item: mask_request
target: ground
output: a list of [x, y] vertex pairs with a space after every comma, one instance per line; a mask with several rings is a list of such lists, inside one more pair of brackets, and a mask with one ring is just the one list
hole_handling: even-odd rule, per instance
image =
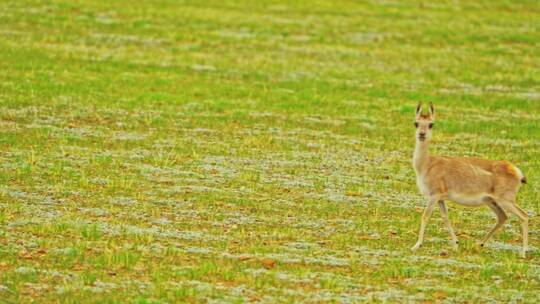
[[[277, 302], [534, 302], [540, 301], [539, 203], [540, 127], [540, 4], [536, 1], [144, 1], [16, 1], [0, 1], [0, 302], [78, 303]], [[525, 174], [529, 183], [520, 190], [518, 202], [530, 215], [530, 251], [526, 259], [518, 258], [522, 235], [515, 215], [484, 249], [476, 244], [497, 221], [488, 208], [471, 209], [449, 204], [450, 219], [462, 243], [454, 253], [438, 210], [433, 213], [423, 248], [413, 254], [409, 249], [415, 243], [424, 201], [419, 196], [411, 163], [414, 146], [414, 109], [419, 100], [434, 102], [437, 115], [431, 153], [455, 156], [472, 156], [513, 161]]]

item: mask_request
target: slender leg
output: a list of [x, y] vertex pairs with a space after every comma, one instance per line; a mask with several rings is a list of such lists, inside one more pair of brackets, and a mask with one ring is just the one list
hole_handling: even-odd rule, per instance
[[507, 216], [501, 208], [494, 202], [492, 202], [488, 204], [488, 206], [497, 216], [497, 220], [498, 220], [496, 224], [481, 241], [480, 246], [484, 246], [485, 243], [489, 240], [490, 240], [494, 233], [500, 229], [504, 224], [507, 219]]
[[424, 237], [425, 229], [428, 221], [431, 215], [434, 208], [435, 204], [438, 200], [438, 198], [436, 199], [430, 199], [422, 215], [421, 221], [421, 225], [418, 240], [416, 244], [410, 250], [415, 251], [422, 245]]
[[519, 218], [521, 224], [522, 232], [522, 242], [523, 240], [522, 249], [519, 255], [523, 258], [525, 258], [527, 249], [528, 247], [528, 214], [519, 207], [512, 202], [509, 202], [502, 205], [501, 205], [505, 210], [514, 214]]
[[458, 241], [450, 222], [448, 217], [448, 213], [444, 201], [440, 200], [438, 203], [441, 214], [447, 229], [452, 239], [452, 247], [455, 251], [458, 247]]

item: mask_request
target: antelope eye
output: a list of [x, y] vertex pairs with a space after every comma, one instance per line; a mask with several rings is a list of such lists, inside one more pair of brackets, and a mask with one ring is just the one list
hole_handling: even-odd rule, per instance
[[429, 126], [430, 129], [433, 128], [434, 124], [432, 123], [430, 123]]
[[419, 125], [416, 121], [414, 124], [417, 129]]

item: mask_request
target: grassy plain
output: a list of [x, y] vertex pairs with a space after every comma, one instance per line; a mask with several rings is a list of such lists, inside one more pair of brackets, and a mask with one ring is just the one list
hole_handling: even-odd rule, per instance
[[[537, 1], [216, 1], [17, 1], [0, 1], [0, 302], [78, 303], [253, 302], [269, 303], [282, 302], [521, 302], [540, 302], [539, 204], [540, 128], [540, 6]], [[423, 201], [417, 192], [411, 158], [414, 143], [413, 110], [417, 100], [434, 101], [438, 115], [431, 152], [449, 155], [468, 155], [511, 160], [520, 167], [530, 181], [520, 192], [519, 204], [531, 214], [530, 231], [531, 250], [526, 260], [519, 259], [520, 231], [515, 216], [484, 250], [475, 244], [496, 222], [488, 208], [471, 209], [450, 205], [450, 217], [462, 243], [458, 252], [452, 252], [438, 211], [433, 214], [423, 249], [413, 254], [408, 250], [415, 242]]]

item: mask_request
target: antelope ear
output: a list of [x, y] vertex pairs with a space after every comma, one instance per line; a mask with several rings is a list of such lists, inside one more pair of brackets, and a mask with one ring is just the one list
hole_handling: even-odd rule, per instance
[[434, 119], [435, 118], [435, 114], [434, 109], [432, 102], [430, 102], [429, 108], [429, 112], [431, 119]]
[[416, 117], [419, 118], [422, 112], [422, 102], [418, 102], [418, 104], [416, 108]]

